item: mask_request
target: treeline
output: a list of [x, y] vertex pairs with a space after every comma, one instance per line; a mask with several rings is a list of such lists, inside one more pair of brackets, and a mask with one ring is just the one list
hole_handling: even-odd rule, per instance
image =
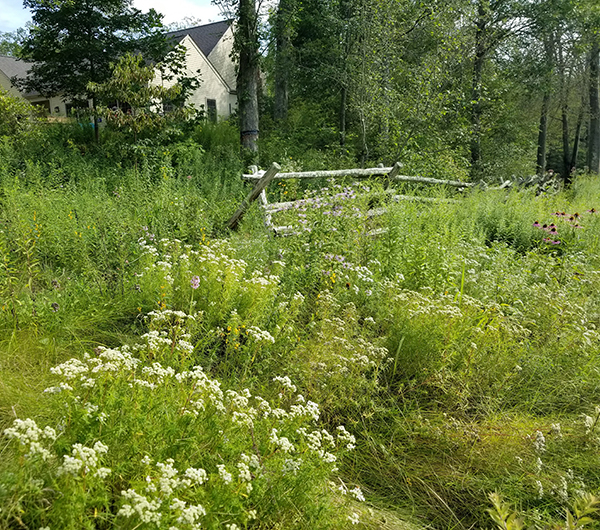
[[[474, 179], [554, 170], [567, 181], [576, 170], [600, 171], [598, 76], [600, 32], [600, 8], [594, 0], [550, 0], [536, 1], [488, 0], [437, 2], [418, 2], [403, 0], [281, 0], [269, 19], [269, 52], [264, 63], [268, 78], [266, 105], [274, 121], [272, 129], [292, 135], [297, 124], [318, 123], [332, 132], [322, 142], [351, 150], [360, 161], [401, 161], [421, 171], [439, 173], [457, 172]], [[302, 132], [293, 138], [301, 143]]]
[[[311, 163], [310, 153], [315, 153], [314, 165], [346, 162], [363, 164], [402, 162], [407, 172], [449, 178], [498, 180], [516, 175], [558, 173], [567, 184], [578, 171], [600, 172], [600, 115], [599, 90], [600, 8], [595, 0], [462, 0], [417, 2], [412, 0], [282, 0], [267, 7], [258, 0], [217, 0], [224, 15], [236, 22], [235, 59], [238, 65], [238, 122], [242, 146], [263, 164], [284, 158]], [[116, 25], [104, 0], [95, 0], [94, 9], [107, 13], [99, 35], [111, 34], [110, 46], [94, 47], [94, 61], [80, 59], [78, 72], [86, 73], [84, 83], [71, 83], [80, 95], [89, 82], [101, 83], [110, 71], [107, 50], [117, 50], [113, 37], [122, 38], [129, 32], [124, 50], [131, 48], [142, 35], [155, 37], [161, 25], [160, 15], [152, 11], [147, 15], [132, 9], [129, 0], [120, 0], [121, 26]], [[45, 15], [57, 29], [56, 8], [36, 0], [25, 0], [33, 13], [33, 23], [27, 29], [0, 35], [0, 50], [41, 63], [37, 72], [50, 71], [53, 85], [62, 77], [72, 79], [73, 68], [44, 67], [48, 52], [43, 41]], [[82, 39], [75, 40], [79, 61]], [[121, 30], [106, 33], [113, 25]]]

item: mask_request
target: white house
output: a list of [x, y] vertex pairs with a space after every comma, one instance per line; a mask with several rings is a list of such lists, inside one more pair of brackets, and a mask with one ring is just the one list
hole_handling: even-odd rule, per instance
[[26, 77], [29, 69], [29, 63], [12, 57], [0, 55], [0, 86], [12, 96], [21, 96], [32, 104], [42, 107], [45, 111], [47, 115], [58, 116], [67, 116], [67, 105], [59, 96], [47, 98], [36, 92], [21, 92], [13, 86], [11, 79], [14, 77], [22, 79]]
[[[235, 65], [230, 57], [233, 47], [233, 27], [229, 21], [223, 21], [180, 30], [167, 33], [176, 43], [186, 47], [186, 67], [190, 76], [200, 69], [201, 82], [200, 86], [190, 97], [186, 103], [192, 103], [198, 108], [204, 108], [209, 118], [226, 117], [230, 116], [237, 106], [236, 79]], [[154, 82], [169, 87], [169, 82], [162, 80], [158, 72]]]
[[[200, 69], [201, 85], [190, 97], [186, 103], [193, 103], [198, 109], [204, 108], [209, 118], [214, 119], [218, 117], [225, 118], [231, 115], [237, 104], [235, 65], [230, 57], [233, 46], [233, 29], [229, 21], [222, 21], [170, 32], [166, 35], [173, 39], [174, 43], [183, 45], [186, 50], [186, 66], [189, 75], [193, 75]], [[29, 63], [12, 57], [0, 56], [0, 86], [13, 95], [19, 95], [33, 104], [44, 107], [47, 114], [57, 117], [68, 115], [71, 105], [59, 96], [48, 98], [34, 92], [22, 93], [11, 84], [11, 77], [26, 78], [29, 68]], [[158, 71], [154, 83], [169, 86], [169, 82], [162, 80]]]

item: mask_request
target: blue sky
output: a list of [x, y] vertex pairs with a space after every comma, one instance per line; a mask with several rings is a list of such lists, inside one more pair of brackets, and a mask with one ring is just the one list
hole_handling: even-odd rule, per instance
[[[206, 23], [224, 19], [219, 14], [219, 9], [211, 4], [211, 0], [134, 0], [133, 3], [135, 7], [145, 12], [153, 8], [164, 15], [163, 21], [167, 24], [179, 21], [187, 17], [201, 19], [202, 23]], [[31, 18], [30, 12], [23, 8], [22, 0], [0, 0], [0, 31], [5, 32], [10, 32], [25, 25]]]

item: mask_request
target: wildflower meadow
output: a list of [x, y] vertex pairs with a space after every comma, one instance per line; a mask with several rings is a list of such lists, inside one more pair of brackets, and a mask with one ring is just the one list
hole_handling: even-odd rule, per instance
[[[253, 205], [235, 233], [224, 227], [245, 193], [240, 156], [223, 142], [204, 147], [191, 139], [119, 151], [111, 142], [93, 149], [50, 128], [37, 137], [3, 142], [0, 166], [0, 528], [56, 529], [270, 529], [567, 528], [596, 527], [600, 478], [600, 180], [578, 175], [570, 189], [547, 195], [530, 188], [457, 191], [428, 189], [429, 201], [391, 201], [378, 179], [276, 183], [268, 189], [273, 201], [297, 201], [273, 215], [294, 232], [281, 238], [266, 231], [257, 205]], [[45, 162], [36, 150], [44, 141], [53, 161]], [[425, 191], [404, 187], [401, 193], [422, 195]], [[375, 207], [383, 209], [376, 219], [366, 213]], [[290, 168], [310, 162], [293, 159]]]

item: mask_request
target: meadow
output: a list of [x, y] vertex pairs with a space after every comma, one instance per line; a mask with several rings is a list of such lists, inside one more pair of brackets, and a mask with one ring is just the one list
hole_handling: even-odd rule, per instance
[[[270, 186], [271, 200], [323, 197], [321, 208], [306, 206], [281, 214], [299, 227], [294, 237], [274, 237], [266, 232], [255, 204], [234, 233], [223, 228], [248, 190], [239, 178], [243, 169], [231, 127], [205, 124], [184, 140], [121, 147], [118, 142], [90, 145], [80, 130], [57, 126], [16, 140], [5, 135], [0, 143], [0, 434], [0, 529], [211, 528], [367, 528], [371, 529], [564, 528], [594, 527], [600, 481], [600, 219], [600, 179], [579, 175], [570, 189], [553, 194], [537, 194], [535, 189], [473, 190], [457, 196], [441, 188], [429, 192], [457, 202], [390, 202], [376, 226], [386, 229], [374, 237], [365, 213], [382, 189], [379, 181], [320, 182], [307, 188], [292, 180]], [[312, 153], [310, 158], [277, 160], [285, 168], [320, 169], [347, 161]]]

